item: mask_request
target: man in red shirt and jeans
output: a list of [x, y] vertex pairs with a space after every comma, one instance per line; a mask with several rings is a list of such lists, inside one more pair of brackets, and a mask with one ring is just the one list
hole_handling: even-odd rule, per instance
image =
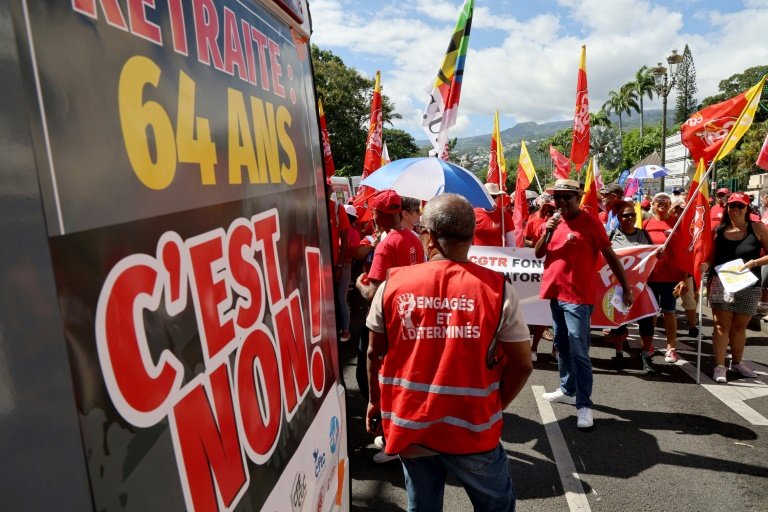
[[546, 192], [552, 195], [561, 218], [554, 216], [547, 221], [545, 234], [536, 242], [535, 253], [537, 258], [545, 258], [540, 297], [550, 300], [554, 329], [554, 344], [558, 351], [558, 366], [560, 377], [560, 387], [553, 392], [544, 394], [543, 398], [550, 401], [576, 405], [578, 412], [577, 428], [590, 428], [593, 424], [591, 395], [593, 379], [591, 362], [589, 356], [590, 334], [590, 320], [595, 301], [595, 272], [599, 251], [603, 256], [621, 285], [625, 304], [630, 307], [634, 300], [633, 293], [624, 273], [623, 268], [612, 248], [604, 227], [597, 218], [580, 210], [578, 198], [584, 194], [577, 181], [560, 179]]

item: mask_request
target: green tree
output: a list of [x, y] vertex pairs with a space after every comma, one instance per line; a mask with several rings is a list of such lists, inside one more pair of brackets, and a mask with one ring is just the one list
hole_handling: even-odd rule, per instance
[[590, 127], [592, 128], [601, 126], [604, 127], [612, 127], [612, 124], [610, 120], [606, 111], [601, 109], [596, 113], [590, 113]]
[[623, 138], [622, 114], [631, 115], [632, 111], [639, 112], [640, 108], [637, 99], [637, 95], [634, 90], [631, 82], [623, 85], [618, 91], [609, 91], [609, 100], [604, 103], [602, 107], [608, 114], [613, 113], [617, 113], [619, 120], [619, 135]]
[[682, 55], [682, 60], [675, 78], [676, 82], [675, 86], [678, 91], [676, 102], [675, 116], [674, 120], [676, 124], [685, 122], [697, 109], [697, 102], [694, 96], [697, 91], [695, 66], [693, 61], [692, 54], [687, 44]]
[[[732, 75], [726, 79], [719, 82], [718, 86], [719, 94], [705, 98], [702, 103], [703, 107], [722, 102], [743, 92], [757, 83], [764, 74], [768, 73], [768, 65], [750, 67], [741, 73]], [[755, 122], [761, 122], [768, 119], [768, 83], [763, 91], [759, 109], [755, 117]]]
[[630, 168], [642, 159], [651, 154], [654, 150], [658, 150], [661, 138], [661, 124], [653, 126], [649, 126], [647, 130], [641, 134], [639, 129], [634, 129], [629, 131], [622, 140], [622, 151], [623, 155], [622, 168]]
[[596, 126], [591, 129], [590, 136], [590, 145], [591, 153], [596, 156], [604, 178], [605, 184], [614, 181], [622, 160], [622, 143], [618, 133], [613, 127]]
[[641, 121], [640, 129], [641, 138], [644, 132], [644, 111], [643, 100], [646, 95], [649, 99], [653, 99], [653, 94], [655, 91], [655, 84], [653, 76], [648, 67], [644, 65], [636, 72], [635, 79], [631, 84], [634, 91], [639, 101], [639, 109]]
[[389, 155], [392, 160], [419, 156], [420, 152], [420, 148], [416, 144], [415, 139], [408, 133], [399, 129], [384, 128], [383, 133], [383, 137], [388, 149]]
[[[370, 114], [370, 107], [374, 84], [374, 79], [366, 78], [353, 68], [347, 67], [342, 60], [331, 52], [312, 45], [311, 50], [317, 96], [322, 100], [334, 159], [337, 169], [337, 174], [344, 176], [361, 174], [363, 165], [367, 132]], [[391, 124], [392, 119], [400, 119], [400, 115], [394, 112], [394, 107], [388, 97], [382, 94], [382, 114], [384, 122]]]
[[754, 122], [750, 128], [743, 137], [738, 146], [728, 157], [732, 159], [731, 166], [734, 171], [732, 177], [738, 178], [745, 184], [751, 174], [765, 171], [757, 167], [755, 164], [763, 143], [768, 132], [768, 120], [761, 123]]

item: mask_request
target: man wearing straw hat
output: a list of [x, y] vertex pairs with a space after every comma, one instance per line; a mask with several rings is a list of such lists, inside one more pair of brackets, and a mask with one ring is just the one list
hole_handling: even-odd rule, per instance
[[591, 362], [589, 356], [590, 334], [590, 319], [595, 301], [595, 271], [598, 260], [598, 252], [601, 253], [621, 285], [624, 302], [628, 308], [634, 301], [633, 293], [620, 262], [612, 248], [604, 227], [597, 218], [579, 209], [579, 197], [584, 194], [576, 180], [559, 179], [547, 192], [553, 196], [557, 210], [556, 215], [546, 222], [545, 234], [536, 242], [535, 255], [539, 258], [545, 258], [540, 297], [550, 300], [554, 329], [554, 344], [558, 351], [558, 366], [560, 377], [560, 387], [556, 390], [542, 396], [549, 401], [576, 405], [578, 412], [577, 428], [590, 428], [593, 424], [591, 395], [593, 379]]

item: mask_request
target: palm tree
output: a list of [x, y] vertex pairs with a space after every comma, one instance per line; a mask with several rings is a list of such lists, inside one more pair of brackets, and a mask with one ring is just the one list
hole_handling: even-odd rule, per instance
[[653, 99], [653, 94], [655, 91], [655, 84], [653, 76], [649, 68], [644, 65], [636, 72], [635, 81], [632, 83], [633, 89], [639, 100], [640, 112], [641, 120], [640, 135], [641, 140], [644, 134], [644, 116], [643, 99], [646, 95], [649, 99]]
[[601, 110], [596, 113], [590, 113], [590, 127], [596, 127], [600, 126], [607, 127], [611, 127], [612, 125], [605, 110]]
[[623, 139], [622, 114], [625, 113], [630, 116], [633, 110], [639, 112], [640, 108], [637, 102], [637, 95], [634, 91], [631, 82], [622, 86], [618, 91], [609, 91], [609, 100], [603, 104], [602, 109], [608, 114], [612, 112], [617, 114], [619, 118], [619, 134]]

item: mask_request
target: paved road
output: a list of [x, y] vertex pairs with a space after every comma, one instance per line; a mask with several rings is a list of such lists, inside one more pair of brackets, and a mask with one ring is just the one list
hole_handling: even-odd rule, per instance
[[[675, 365], [665, 364], [661, 355], [654, 357], [659, 374], [647, 377], [640, 371], [639, 348], [625, 351], [626, 370], [616, 371], [610, 362], [614, 352], [596, 331], [591, 352], [595, 375], [594, 400], [595, 427], [587, 433], [576, 428], [575, 407], [540, 400], [542, 390], [551, 391], [557, 384], [557, 367], [549, 343], [542, 341], [534, 372], [518, 398], [504, 413], [503, 443], [511, 462], [520, 511], [706, 511], [711, 510], [768, 511], [768, 340], [756, 319], [750, 326], [745, 357], [760, 374], [758, 379], [738, 379], [736, 374], [729, 373], [729, 385], [716, 385], [712, 380], [711, 320], [704, 318], [701, 384], [695, 384], [696, 340], [685, 337], [687, 327], [681, 318], [681, 361]], [[393, 511], [405, 509], [407, 503], [399, 461], [376, 465], [370, 460], [376, 451], [363, 427], [364, 405], [355, 381], [355, 357], [352, 345], [342, 347], [347, 387], [353, 510]], [[457, 483], [450, 481], [446, 489], [445, 511], [473, 510], [466, 494]], [[663, 333], [657, 330], [656, 347], [664, 347]], [[631, 333], [630, 345], [640, 347], [636, 332]]]

